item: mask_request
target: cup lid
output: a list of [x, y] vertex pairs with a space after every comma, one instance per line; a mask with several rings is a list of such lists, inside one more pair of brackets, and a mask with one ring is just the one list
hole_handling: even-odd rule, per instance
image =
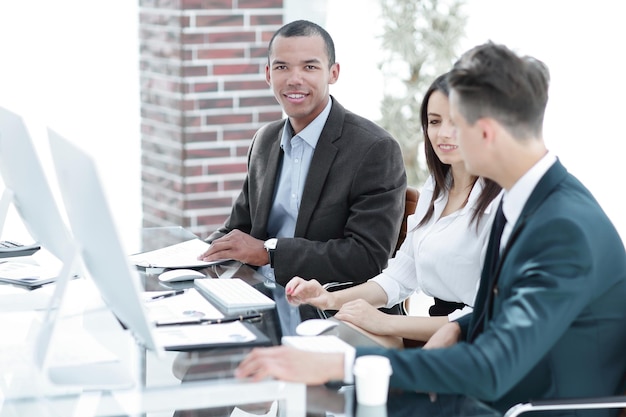
[[387, 357], [379, 355], [365, 355], [356, 358], [353, 370], [354, 374], [356, 375], [375, 374], [373, 373], [379, 374], [392, 375], [392, 368], [389, 360]]

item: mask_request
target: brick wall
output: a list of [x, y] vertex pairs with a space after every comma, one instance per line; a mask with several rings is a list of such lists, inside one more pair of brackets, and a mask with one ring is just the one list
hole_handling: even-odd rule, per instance
[[265, 81], [264, 70], [267, 59], [267, 45], [272, 35], [283, 23], [283, 0], [139, 0], [140, 16], [140, 57], [143, 227], [182, 226], [204, 237], [221, 225], [228, 216], [232, 204], [238, 195], [246, 173], [246, 154], [253, 134], [262, 124], [282, 117], [282, 112]]

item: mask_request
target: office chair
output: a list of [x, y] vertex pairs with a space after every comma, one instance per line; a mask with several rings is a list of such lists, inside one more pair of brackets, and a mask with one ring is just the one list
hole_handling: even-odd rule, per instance
[[[416, 207], [419, 196], [419, 191], [415, 187], [408, 186], [405, 195], [405, 208], [401, 228], [398, 237], [396, 246], [393, 255], [395, 254], [405, 240], [407, 233], [407, 217], [415, 212]], [[351, 282], [331, 282], [323, 285], [324, 288], [328, 291], [335, 291], [353, 286], [355, 284]], [[408, 298], [398, 305], [401, 314], [408, 315], [409, 301], [410, 298]], [[334, 315], [335, 311], [328, 311], [317, 309], [318, 316], [325, 319]], [[384, 311], [388, 309], [383, 309]]]

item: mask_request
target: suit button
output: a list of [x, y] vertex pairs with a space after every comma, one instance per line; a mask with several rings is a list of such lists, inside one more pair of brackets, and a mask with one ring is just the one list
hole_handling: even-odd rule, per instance
[[493, 290], [493, 292], [494, 296], [498, 296], [498, 294], [499, 290], [497, 286], [495, 286]]

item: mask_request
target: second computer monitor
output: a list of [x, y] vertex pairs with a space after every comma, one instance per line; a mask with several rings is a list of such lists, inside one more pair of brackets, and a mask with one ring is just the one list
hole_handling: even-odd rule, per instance
[[140, 278], [137, 272], [130, 264], [127, 254], [123, 248], [93, 159], [82, 150], [52, 130], [49, 130], [50, 147], [62, 196], [67, 213], [70, 226], [89, 274], [98, 288], [103, 299], [116, 316], [127, 326], [144, 346], [159, 353], [163, 351], [162, 347], [157, 341], [154, 334], [154, 325], [148, 318], [140, 296]]

